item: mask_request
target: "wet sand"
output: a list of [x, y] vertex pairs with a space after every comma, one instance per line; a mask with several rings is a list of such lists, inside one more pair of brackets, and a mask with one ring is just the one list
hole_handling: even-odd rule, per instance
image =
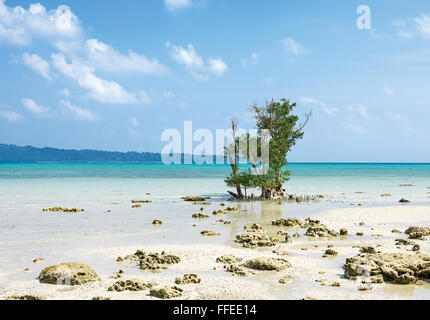
[[[345, 259], [359, 253], [359, 246], [372, 246], [383, 252], [414, 253], [409, 246], [396, 247], [394, 239], [407, 238], [405, 234], [392, 233], [392, 228], [404, 232], [408, 226], [430, 226], [430, 206], [399, 205], [372, 207], [360, 207], [354, 206], [328, 210], [322, 206], [303, 213], [320, 220], [331, 229], [338, 231], [342, 228], [348, 229], [350, 235], [324, 239], [311, 239], [304, 236], [289, 243], [282, 243], [270, 248], [246, 249], [233, 242], [235, 235], [244, 232], [243, 228], [246, 223], [261, 223], [270, 236], [278, 237], [275, 231], [282, 230], [289, 231], [291, 236], [295, 230], [271, 226], [271, 221], [279, 216], [276, 212], [278, 204], [263, 205], [267, 214], [261, 215], [252, 214], [260, 204], [245, 204], [226, 203], [240, 207], [240, 212], [218, 217], [212, 216], [211, 208], [221, 208], [219, 201], [206, 209], [210, 218], [206, 220], [191, 219], [191, 214], [197, 212], [200, 206], [177, 201], [177, 206], [190, 213], [183, 225], [170, 225], [168, 219], [144, 210], [148, 221], [159, 217], [166, 222], [158, 227], [145, 225], [149, 232], [123, 235], [128, 241], [109, 240], [105, 237], [89, 236], [85, 242], [72, 250], [67, 250], [67, 241], [46, 239], [50, 243], [65, 247], [64, 251], [58, 248], [50, 253], [40, 251], [40, 256], [45, 257], [43, 264], [33, 264], [28, 256], [15, 264], [22, 269], [0, 270], [0, 300], [15, 294], [32, 294], [44, 296], [48, 299], [90, 299], [96, 295], [115, 299], [158, 299], [149, 295], [149, 290], [138, 292], [108, 292], [108, 287], [117, 280], [109, 278], [121, 268], [124, 272], [123, 279], [141, 279], [146, 282], [153, 281], [160, 286], [173, 286], [175, 278], [188, 273], [195, 273], [202, 279], [200, 284], [181, 285], [183, 292], [181, 299], [300, 299], [306, 297], [321, 299], [430, 299], [430, 283], [422, 280], [418, 284], [404, 285], [386, 283], [373, 285], [371, 291], [362, 291], [358, 289], [361, 283], [343, 278]], [[37, 278], [40, 270], [48, 265], [73, 261], [88, 264], [98, 273], [102, 282], [72, 287], [44, 284], [40, 284]], [[225, 271], [222, 264], [215, 262], [216, 258], [226, 254], [232, 254], [245, 260], [260, 257], [284, 258], [290, 262], [292, 267], [280, 272], [272, 271], [257, 271], [249, 277], [233, 276]], [[134, 253], [138, 248], [148, 252], [166, 252], [180, 256], [181, 262], [157, 273], [141, 271], [137, 265], [126, 261], [117, 264], [116, 257]], [[430, 240], [426, 240], [413, 240], [421, 246], [420, 253], [430, 254]], [[221, 233], [221, 237], [200, 237], [201, 230], [212, 230]], [[326, 258], [322, 257], [329, 244], [338, 252], [338, 256]], [[279, 279], [291, 275], [292, 281], [286, 284], [280, 284]], [[276, 250], [287, 251], [288, 257], [282, 257], [272, 252]], [[233, 220], [229, 226], [217, 223], [218, 219]], [[191, 241], [186, 241], [180, 236], [183, 232], [192, 234], [185, 237]], [[331, 287], [332, 282], [338, 282], [341, 287]], [[31, 272], [23, 273], [25, 267], [30, 267]], [[363, 232], [364, 236], [357, 236], [356, 232]], [[307, 230], [298, 229], [301, 235]]]

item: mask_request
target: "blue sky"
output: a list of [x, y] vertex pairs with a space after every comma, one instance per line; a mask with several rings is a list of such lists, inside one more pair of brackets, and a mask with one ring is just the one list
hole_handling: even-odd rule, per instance
[[[133, 0], [116, 1], [110, 0], [73, 1], [69, 0], [22, 1], [0, 0], [0, 143], [82, 149], [86, 148], [125, 151], [132, 150], [160, 152], [165, 143], [160, 141], [162, 131], [169, 128], [182, 129], [184, 120], [193, 120], [193, 129], [206, 128], [213, 130], [227, 128], [231, 117], [236, 117], [245, 130], [254, 127], [248, 108], [250, 104], [285, 97], [297, 102], [299, 115], [313, 109], [314, 115], [303, 139], [290, 154], [288, 161], [429, 162], [430, 75], [430, 3], [425, 0], [332, 1], [158, 0], [149, 1]], [[371, 30], [361, 30], [356, 27], [357, 9], [361, 5], [368, 5], [371, 10]]]

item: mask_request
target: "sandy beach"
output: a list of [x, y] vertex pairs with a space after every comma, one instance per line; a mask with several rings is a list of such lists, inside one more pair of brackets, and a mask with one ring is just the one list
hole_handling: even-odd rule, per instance
[[[430, 295], [430, 283], [426, 280], [413, 284], [403, 285], [387, 282], [370, 285], [371, 289], [361, 291], [362, 282], [345, 279], [343, 266], [347, 258], [357, 255], [361, 247], [372, 247], [384, 253], [400, 253], [417, 254], [411, 251], [411, 246], [394, 244], [396, 239], [408, 237], [404, 234], [392, 233], [393, 228], [403, 232], [410, 226], [428, 226], [430, 214], [430, 206], [395, 205], [397, 206], [357, 207], [328, 210], [312, 215], [312, 219], [318, 219], [330, 229], [337, 230], [344, 228], [348, 230], [348, 236], [339, 236], [328, 239], [305, 237], [302, 229], [293, 230], [286, 228], [271, 226], [271, 221], [259, 222], [269, 233], [278, 230], [288, 230], [291, 235], [297, 231], [302, 237], [293, 239], [290, 243], [280, 243], [272, 247], [252, 249], [244, 248], [232, 241], [221, 243], [214, 238], [201, 238], [201, 242], [193, 244], [172, 244], [172, 240], [155, 244], [145, 244], [145, 240], [132, 246], [107, 246], [103, 248], [92, 248], [78, 249], [53, 258], [49, 258], [40, 264], [35, 264], [30, 261], [22, 265], [21, 273], [26, 275], [13, 280], [9, 279], [0, 289], [0, 298], [4, 299], [10, 296], [27, 294], [43, 296], [47, 299], [91, 299], [95, 297], [103, 297], [113, 299], [158, 299], [149, 294], [149, 290], [114, 292], [108, 291], [109, 287], [118, 280], [110, 278], [120, 269], [124, 271], [120, 279], [140, 279], [146, 282], [155, 282], [158, 287], [175, 286], [175, 278], [188, 274], [197, 274], [202, 281], [198, 284], [180, 285], [183, 291], [180, 299], [302, 299], [308, 297], [319, 299], [428, 299]], [[63, 286], [38, 283], [38, 276], [41, 269], [52, 263], [70, 262], [73, 261], [89, 264], [100, 277], [102, 281], [80, 286]], [[256, 271], [247, 277], [235, 276], [225, 270], [222, 263], [217, 263], [216, 258], [227, 254], [247, 260], [261, 257], [282, 258], [290, 262], [291, 267], [281, 271]], [[139, 249], [148, 252], [165, 252], [180, 257], [181, 261], [157, 273], [140, 270], [138, 265], [132, 261], [116, 262], [117, 258], [132, 254]], [[206, 222], [188, 220], [197, 226], [190, 226], [200, 231], [210, 224], [214, 226], [219, 218], [212, 215]], [[430, 253], [430, 241], [426, 240], [414, 240], [420, 247], [419, 253]], [[328, 246], [339, 253], [333, 257], [322, 257]], [[221, 233], [230, 233], [231, 226], [223, 225]], [[0, 280], [9, 277], [7, 271], [1, 270]], [[227, 220], [235, 215], [247, 213], [231, 213], [221, 218]], [[288, 277], [292, 278], [286, 283], [279, 283], [280, 278]], [[162, 232], [163, 226], [157, 227], [157, 232]], [[31, 271], [23, 273], [25, 267], [29, 267]], [[364, 236], [357, 236], [356, 232], [362, 232]], [[186, 204], [192, 209], [193, 204]], [[238, 230], [238, 235], [245, 230]]]

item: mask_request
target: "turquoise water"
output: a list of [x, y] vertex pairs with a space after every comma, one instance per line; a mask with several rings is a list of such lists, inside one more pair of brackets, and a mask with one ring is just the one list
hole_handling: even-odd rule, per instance
[[[152, 164], [0, 164], [0, 179], [20, 179], [43, 178], [156, 178], [161, 179], [216, 178], [221, 179], [230, 172], [230, 165], [174, 165]], [[293, 163], [286, 166], [292, 173], [292, 178], [350, 177], [363, 178], [402, 178], [406, 179], [415, 178], [430, 179], [430, 164], [368, 164], [362, 163], [358, 164], [340, 163]]]

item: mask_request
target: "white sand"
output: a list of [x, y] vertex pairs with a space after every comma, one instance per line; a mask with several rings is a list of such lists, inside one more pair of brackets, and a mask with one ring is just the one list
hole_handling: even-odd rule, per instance
[[[397, 228], [403, 232], [410, 225], [430, 226], [430, 206], [397, 206], [395, 207], [351, 208], [328, 211], [312, 217], [319, 219], [331, 229], [347, 228], [351, 236], [329, 240], [309, 240], [303, 237], [288, 244], [281, 244], [276, 247], [253, 250], [241, 248], [237, 245], [153, 245], [142, 247], [116, 247], [100, 250], [83, 250], [79, 253], [81, 257], [96, 256], [102, 261], [112, 264], [112, 270], [124, 269], [125, 273], [124, 279], [138, 278], [147, 281], [155, 281], [160, 286], [173, 286], [175, 278], [186, 273], [196, 273], [202, 280], [201, 284], [181, 285], [184, 290], [183, 299], [298, 299], [309, 296], [320, 299], [430, 299], [430, 284], [426, 282], [416, 285], [372, 284], [373, 290], [363, 292], [358, 290], [359, 282], [343, 279], [343, 264], [346, 258], [356, 255], [360, 249], [353, 246], [372, 246], [383, 252], [408, 252], [412, 254], [410, 246], [395, 247], [395, 239], [407, 237], [403, 234], [395, 234], [390, 231]], [[51, 299], [90, 299], [95, 296], [102, 296], [114, 299], [153, 299], [148, 291], [138, 292], [108, 292], [107, 289], [115, 280], [108, 278], [114, 274], [104, 274], [97, 271], [102, 279], [100, 283], [82, 286], [70, 287], [40, 284], [37, 279], [37, 272], [33, 271], [33, 280], [8, 282], [6, 288], [0, 288], [0, 299], [15, 294], [39, 294]], [[282, 272], [272, 272], [262, 271], [253, 276], [244, 278], [235, 276], [225, 272], [222, 265], [215, 262], [216, 258], [225, 254], [232, 254], [245, 260], [261, 256], [280, 257], [271, 252], [275, 249], [288, 251], [287, 260], [291, 262], [292, 267]], [[116, 257], [134, 253], [138, 248], [150, 252], [158, 252], [165, 251], [181, 257], [181, 262], [159, 273], [143, 272], [135, 265], [125, 262], [117, 265]], [[334, 244], [333, 249], [339, 252], [338, 256], [331, 258], [321, 258], [328, 244]], [[430, 240], [415, 240], [421, 247], [421, 253], [430, 253]], [[279, 279], [289, 274], [294, 279], [288, 284], [280, 284]], [[329, 287], [335, 281], [340, 283], [342, 287]], [[359, 237], [354, 234], [359, 231], [364, 233], [364, 237]], [[325, 280], [326, 286], [314, 280]], [[363, 221], [364, 227], [358, 224]]]

